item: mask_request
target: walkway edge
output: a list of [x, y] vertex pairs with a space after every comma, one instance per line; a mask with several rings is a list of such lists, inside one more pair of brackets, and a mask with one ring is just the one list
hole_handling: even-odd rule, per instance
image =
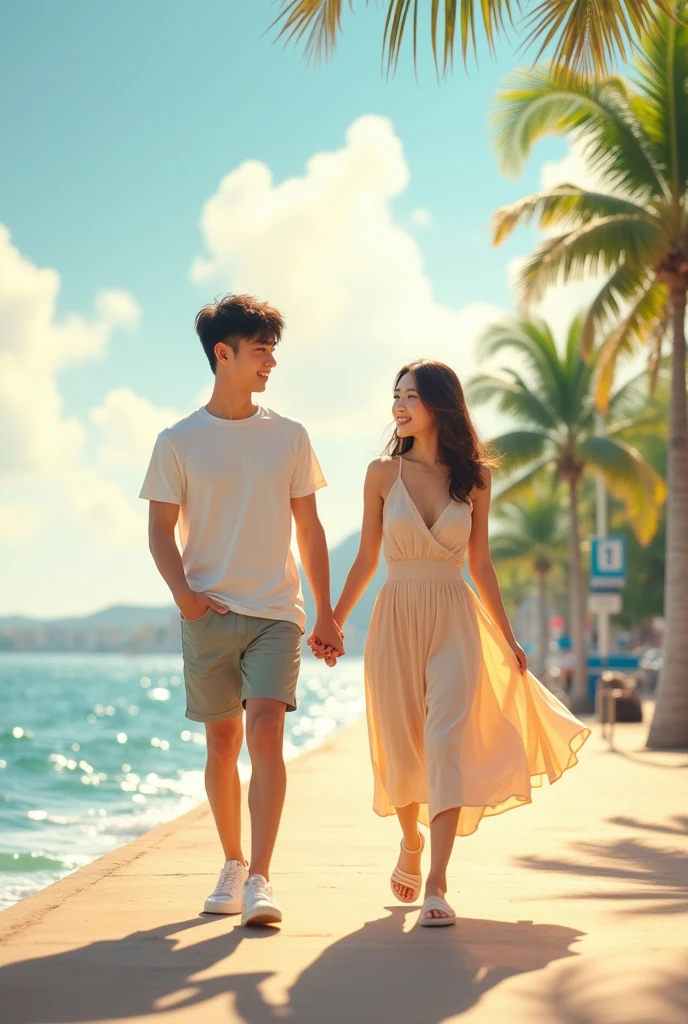
[[[0, 944], [25, 929], [34, 925], [50, 912], [122, 868], [129, 866], [143, 856], [159, 849], [170, 835], [178, 830], [185, 822], [191, 824], [205, 815], [209, 808], [205, 799], [199, 805], [148, 830], [129, 842], [112, 850], [86, 865], [0, 912]], [[330, 749], [337, 743], [342, 735], [361, 726], [360, 721], [340, 729], [326, 741], [291, 759], [286, 766], [289, 773]], [[248, 781], [242, 784], [242, 794], [244, 798], [248, 788]]]

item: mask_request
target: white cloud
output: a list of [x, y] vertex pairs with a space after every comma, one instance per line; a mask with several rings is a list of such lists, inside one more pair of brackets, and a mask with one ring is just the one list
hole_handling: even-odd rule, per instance
[[416, 226], [425, 227], [429, 225], [432, 221], [432, 216], [429, 210], [422, 208], [417, 208], [412, 211], [410, 215], [411, 220]]
[[20, 503], [2, 502], [0, 506], [0, 542], [22, 544], [27, 542], [37, 535], [44, 519], [44, 513], [37, 504], [29, 502]]
[[85, 437], [83, 427], [75, 418], [64, 415], [56, 378], [59, 369], [70, 363], [102, 355], [114, 329], [123, 325], [131, 326], [137, 314], [135, 301], [124, 292], [102, 292], [96, 297], [94, 318], [71, 315], [59, 322], [56, 318], [56, 303], [60, 288], [60, 275], [52, 268], [39, 268], [12, 245], [8, 229], [0, 223], [0, 473], [22, 474], [51, 469], [73, 462], [82, 448]]
[[147, 399], [124, 387], [111, 391], [100, 406], [92, 410], [91, 418], [105, 433], [105, 442], [100, 449], [99, 456], [103, 464], [122, 467], [144, 468], [148, 462], [156, 436], [161, 430], [179, 420], [182, 414], [170, 407], [157, 407]]
[[138, 327], [140, 319], [140, 308], [130, 294], [122, 290], [107, 289], [99, 291], [94, 304], [96, 313], [103, 322], [111, 326], [127, 327], [131, 329]]
[[473, 340], [478, 330], [500, 311], [482, 302], [456, 309], [437, 302], [414, 237], [394, 222], [390, 202], [406, 188], [410, 177], [400, 141], [388, 119], [366, 115], [350, 125], [343, 148], [311, 157], [302, 176], [275, 184], [269, 167], [256, 161], [246, 162], [227, 175], [204, 207], [200, 221], [207, 253], [194, 261], [190, 276], [197, 282], [215, 281], [234, 291], [247, 291], [275, 303], [286, 315], [289, 330], [276, 358], [281, 365], [271, 381], [268, 401], [284, 412], [302, 418], [320, 435], [377, 435], [388, 416], [394, 373], [409, 359], [423, 357], [447, 360], [464, 378], [474, 372]]
[[76, 466], [65, 475], [63, 482], [64, 491], [68, 495], [70, 510], [76, 521], [91, 529], [111, 546], [145, 548], [145, 510], [141, 501], [136, 506], [127, 498], [119, 486], [96, 470], [82, 466]]
[[[121, 327], [132, 329], [138, 324], [139, 308], [128, 292], [104, 289], [95, 297], [92, 317], [72, 314], [58, 320], [56, 309], [61, 280], [55, 269], [38, 267], [12, 244], [8, 229], [0, 223], [0, 470], [6, 483], [20, 479], [41, 480], [53, 490], [51, 500], [62, 503], [82, 523], [87, 523], [117, 544], [129, 543], [137, 532], [140, 543], [141, 518], [116, 484], [82, 462], [87, 430], [76, 417], [65, 415], [58, 384], [60, 370], [68, 365], [103, 356], [114, 331]], [[0, 511], [0, 531], [18, 541], [33, 537], [46, 520], [37, 505], [4, 504]], [[123, 439], [118, 453], [122, 456], [127, 444], [134, 445], [135, 430]], [[104, 424], [107, 428], [114, 403], [101, 407]]]
[[562, 184], [572, 184], [591, 191], [606, 189], [601, 175], [591, 169], [584, 156], [585, 146], [582, 139], [577, 139], [569, 143], [569, 152], [562, 158], [555, 161], [546, 161], [541, 168], [540, 182], [543, 189], [550, 189]]

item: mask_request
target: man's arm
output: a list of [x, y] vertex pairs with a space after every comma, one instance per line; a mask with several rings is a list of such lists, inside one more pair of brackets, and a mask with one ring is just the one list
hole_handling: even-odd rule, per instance
[[193, 593], [187, 582], [180, 553], [176, 543], [175, 530], [179, 514], [179, 505], [151, 500], [149, 504], [149, 547], [158, 570], [170, 589], [173, 598], [184, 618], [190, 620], [200, 618], [209, 607], [222, 614], [228, 610], [208, 595]]
[[310, 638], [317, 638], [325, 647], [331, 646], [338, 656], [344, 654], [342, 635], [333, 617], [330, 593], [329, 557], [324, 530], [318, 516], [315, 494], [291, 499], [291, 507], [295, 523], [297, 544], [304, 570], [313, 594], [316, 605], [316, 623]]

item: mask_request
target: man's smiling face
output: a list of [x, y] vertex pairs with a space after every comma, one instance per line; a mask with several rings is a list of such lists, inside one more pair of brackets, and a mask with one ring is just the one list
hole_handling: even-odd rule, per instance
[[275, 344], [258, 338], [239, 339], [236, 351], [228, 344], [222, 343], [218, 344], [218, 371], [230, 375], [232, 389], [252, 393], [265, 391], [270, 374], [277, 364], [274, 354]]

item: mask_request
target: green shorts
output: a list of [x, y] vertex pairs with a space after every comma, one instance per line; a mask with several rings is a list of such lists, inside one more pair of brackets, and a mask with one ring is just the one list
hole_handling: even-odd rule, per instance
[[247, 616], [230, 611], [223, 615], [209, 608], [199, 619], [189, 621], [181, 618], [182, 646], [187, 705], [186, 717], [196, 722], [215, 722], [240, 715], [247, 699], [266, 698], [283, 702], [289, 712], [296, 709], [295, 694], [300, 665], [302, 632], [298, 624], [288, 621]]

